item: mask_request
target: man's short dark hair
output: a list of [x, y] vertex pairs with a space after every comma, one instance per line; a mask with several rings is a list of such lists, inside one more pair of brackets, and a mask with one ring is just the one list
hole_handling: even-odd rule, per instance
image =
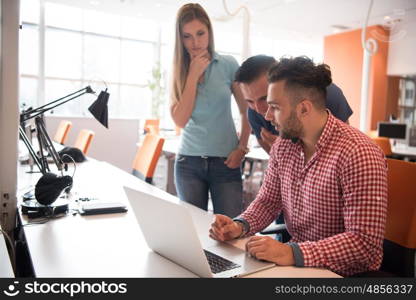
[[285, 80], [285, 89], [290, 92], [297, 103], [306, 97], [312, 101], [317, 108], [326, 108], [326, 89], [332, 82], [330, 67], [325, 64], [316, 65], [312, 60], [304, 56], [299, 57], [291, 58], [282, 58], [269, 69], [268, 76], [268, 82], [273, 83], [281, 80]]
[[254, 81], [258, 78], [263, 74], [267, 74], [269, 68], [277, 61], [273, 57], [264, 55], [257, 55], [251, 57], [244, 61], [240, 67], [237, 71], [235, 75], [235, 81], [241, 83], [250, 83]]

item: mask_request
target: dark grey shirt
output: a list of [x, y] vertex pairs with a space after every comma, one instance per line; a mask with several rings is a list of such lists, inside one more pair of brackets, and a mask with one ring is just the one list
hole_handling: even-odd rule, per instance
[[[326, 106], [336, 118], [346, 122], [353, 113], [353, 112], [346, 99], [342, 91], [339, 87], [332, 83], [327, 88]], [[275, 127], [260, 114], [253, 110], [249, 108], [248, 111], [248, 119], [254, 133], [258, 139], [261, 139], [260, 133], [262, 126], [266, 129], [276, 135], [279, 133], [275, 130]]]

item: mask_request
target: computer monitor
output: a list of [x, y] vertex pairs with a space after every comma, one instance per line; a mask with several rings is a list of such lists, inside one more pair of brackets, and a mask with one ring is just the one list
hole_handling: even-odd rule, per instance
[[383, 137], [385, 137], [395, 139], [399, 139], [406, 140], [407, 125], [402, 123], [378, 122], [378, 136]]

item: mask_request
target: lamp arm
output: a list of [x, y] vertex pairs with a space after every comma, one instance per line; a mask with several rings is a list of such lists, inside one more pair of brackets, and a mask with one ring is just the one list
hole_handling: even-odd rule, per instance
[[[36, 117], [54, 108], [64, 104], [87, 93], [95, 93], [90, 86], [87, 86], [77, 91], [60, 98], [44, 105], [26, 112], [20, 114], [20, 122], [23, 122]], [[67, 100], [68, 97], [72, 97], [68, 99]]]
[[47, 133], [45, 125], [43, 120], [41, 117], [37, 117], [35, 120], [37, 131], [39, 144], [39, 148], [41, 159], [45, 169], [49, 172], [49, 168], [48, 164], [47, 159], [43, 152], [43, 149], [46, 149], [48, 153], [52, 156], [53, 160], [59, 171], [62, 171], [63, 167], [63, 162], [53, 145], [53, 143]]
[[[45, 109], [40, 110], [40, 107], [35, 110], [37, 111], [30, 111], [30, 116], [28, 117], [21, 115], [21, 122], [23, 122], [33, 118], [35, 118], [52, 109], [59, 106], [64, 104], [85, 94], [89, 92], [84, 92], [71, 98], [61, 102], [51, 107], [43, 108]], [[46, 105], [50, 105], [54, 102], [52, 102]]]
[[24, 131], [24, 130], [20, 125], [19, 127], [19, 134], [33, 159], [40, 171], [44, 174], [46, 173], [46, 170], [44, 170], [38, 156], [37, 155], [27, 136]]

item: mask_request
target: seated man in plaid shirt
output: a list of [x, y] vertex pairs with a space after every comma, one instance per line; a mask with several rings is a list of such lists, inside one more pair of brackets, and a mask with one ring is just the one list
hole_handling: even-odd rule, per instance
[[210, 236], [214, 239], [221, 241], [252, 235], [266, 228], [282, 211], [289, 232], [292, 237], [290, 243], [284, 244], [267, 236], [255, 236], [250, 238], [246, 247], [248, 252], [256, 258], [273, 262], [279, 265], [292, 265], [310, 267], [324, 267], [344, 276], [379, 269], [382, 259], [382, 249], [387, 207], [387, 169], [384, 154], [366, 135], [337, 119], [325, 107], [326, 87], [332, 82], [330, 69], [326, 64], [316, 65], [306, 57], [283, 58], [270, 69], [268, 76], [269, 83], [267, 100], [269, 107], [265, 118], [271, 121], [279, 132], [280, 138], [274, 143], [270, 153], [270, 159], [264, 182], [256, 198], [246, 210], [238, 218], [231, 219], [223, 215], [215, 215], [215, 220], [210, 229]]

